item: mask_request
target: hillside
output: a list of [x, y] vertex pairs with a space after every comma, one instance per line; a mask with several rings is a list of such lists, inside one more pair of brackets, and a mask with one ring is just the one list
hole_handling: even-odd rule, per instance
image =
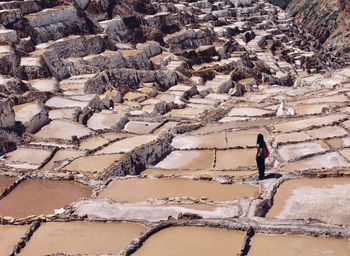
[[[349, 27], [350, 20], [349, 16], [350, 6], [350, 2], [343, 0], [293, 0], [289, 5], [287, 9], [288, 13], [304, 28], [319, 40], [327, 50], [331, 51], [336, 56], [343, 59], [346, 63], [350, 63], [350, 25]], [[275, 1], [276, 2], [280, 2], [284, 3], [289, 0], [283, 1]]]

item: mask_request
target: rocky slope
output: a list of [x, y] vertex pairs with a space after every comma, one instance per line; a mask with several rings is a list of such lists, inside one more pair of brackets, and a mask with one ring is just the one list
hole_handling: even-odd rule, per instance
[[[292, 0], [287, 9], [287, 10], [291, 16], [295, 18], [296, 22], [317, 38], [324, 47], [338, 57], [344, 59], [345, 63], [350, 63], [350, 25], [349, 27], [350, 20], [349, 16], [350, 8], [350, 2], [346, 0]], [[284, 4], [289, 1], [288, 0], [284, 1], [278, 1]]]

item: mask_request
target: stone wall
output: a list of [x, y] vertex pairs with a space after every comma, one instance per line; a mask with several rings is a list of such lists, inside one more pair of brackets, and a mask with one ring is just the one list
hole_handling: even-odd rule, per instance
[[9, 100], [2, 100], [4, 101], [0, 101], [0, 128], [11, 128], [15, 126], [15, 114], [12, 108], [11, 104]]

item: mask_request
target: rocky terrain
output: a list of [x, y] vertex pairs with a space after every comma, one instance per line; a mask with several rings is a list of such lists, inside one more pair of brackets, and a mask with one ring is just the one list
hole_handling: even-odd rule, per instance
[[[289, 17], [285, 11], [264, 0], [185, 1], [92, 0], [49, 1], [0, 1], [0, 207], [0, 255], [278, 255], [350, 255], [350, 235], [350, 125], [349, 121], [350, 69]], [[257, 133], [264, 135], [271, 153], [267, 161], [266, 179], [258, 182], [255, 158]]]
[[[349, 65], [350, 59], [350, 43], [349, 39], [350, 31], [350, 20], [349, 15], [350, 9], [350, 5], [349, 1], [343, 0], [292, 0], [288, 6], [287, 11], [294, 20], [307, 31], [313, 35], [323, 46], [327, 50], [331, 52], [343, 62]], [[286, 1], [281, 5], [286, 7]]]

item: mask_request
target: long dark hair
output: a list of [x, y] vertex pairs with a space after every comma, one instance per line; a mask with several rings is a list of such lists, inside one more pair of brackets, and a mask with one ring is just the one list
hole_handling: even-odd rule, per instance
[[257, 139], [257, 144], [261, 145], [264, 144], [264, 138], [263, 134], [258, 134]]

